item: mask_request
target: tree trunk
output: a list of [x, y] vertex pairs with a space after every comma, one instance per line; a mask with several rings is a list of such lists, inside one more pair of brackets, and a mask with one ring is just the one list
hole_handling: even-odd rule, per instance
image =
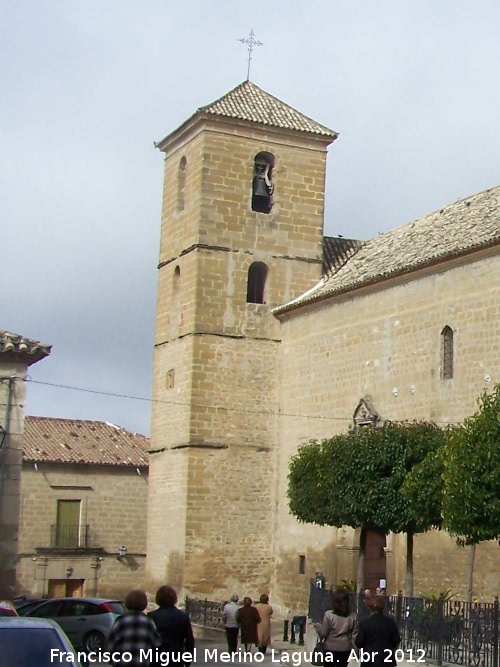
[[414, 535], [413, 531], [408, 531], [406, 535], [406, 571], [405, 592], [406, 597], [413, 597], [413, 551]]
[[357, 592], [360, 593], [364, 590], [364, 568], [365, 562], [366, 540], [366, 529], [362, 527], [360, 532], [359, 551], [358, 563], [357, 576]]
[[472, 602], [473, 590], [473, 576], [475, 557], [476, 549], [476, 545], [474, 544], [470, 546], [468, 562], [467, 575], [467, 593], [466, 602]]

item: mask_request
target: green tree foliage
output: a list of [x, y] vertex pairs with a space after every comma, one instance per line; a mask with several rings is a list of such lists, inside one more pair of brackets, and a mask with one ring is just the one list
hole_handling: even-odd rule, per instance
[[445, 494], [443, 500], [443, 526], [462, 545], [475, 545], [481, 541], [500, 538], [500, 386], [496, 385], [492, 394], [484, 394], [478, 399], [479, 411], [451, 430], [443, 451]]
[[[362, 549], [364, 530], [375, 530], [412, 533], [424, 531], [441, 523], [439, 477], [432, 489], [432, 499], [427, 498], [435, 472], [439, 467], [439, 459], [434, 455], [443, 444], [444, 432], [434, 424], [426, 422], [402, 423], [388, 423], [380, 429], [361, 429], [356, 435], [339, 435], [321, 442], [314, 441], [300, 447], [296, 455], [291, 459], [288, 478], [288, 494], [290, 510], [300, 521], [339, 527], [345, 525], [362, 529], [361, 544]], [[415, 474], [413, 483], [407, 482], [413, 469]], [[401, 492], [406, 482], [405, 493]]]

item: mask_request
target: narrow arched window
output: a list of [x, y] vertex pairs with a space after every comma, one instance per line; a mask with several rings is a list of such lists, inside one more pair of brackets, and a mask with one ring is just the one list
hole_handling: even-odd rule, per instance
[[454, 350], [453, 331], [450, 326], [445, 326], [441, 333], [441, 378], [444, 380], [453, 378], [454, 368]]
[[250, 265], [248, 272], [247, 293], [247, 303], [252, 303], [261, 304], [265, 303], [264, 298], [264, 292], [268, 269], [267, 265], [261, 262], [255, 262]]
[[180, 267], [177, 265], [174, 270], [172, 285], [172, 297], [169, 314], [169, 334], [172, 339], [179, 335], [182, 318], [180, 299], [180, 282], [181, 276], [180, 271]]
[[271, 153], [265, 152], [259, 152], [254, 159], [254, 164], [252, 184], [252, 200], [251, 207], [253, 211], [269, 214], [273, 205], [273, 198], [274, 186], [273, 179], [274, 157]]
[[176, 206], [177, 212], [183, 211], [185, 206], [185, 185], [187, 166], [187, 161], [184, 155], [179, 163], [177, 178], [177, 201]]

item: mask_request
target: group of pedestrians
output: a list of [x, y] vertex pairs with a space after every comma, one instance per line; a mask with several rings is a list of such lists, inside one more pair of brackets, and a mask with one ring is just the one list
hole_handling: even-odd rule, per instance
[[243, 604], [239, 604], [239, 595], [231, 595], [231, 600], [223, 606], [222, 613], [229, 652], [232, 653], [238, 650], [238, 637], [241, 630], [241, 636], [240, 640], [246, 651], [251, 651], [251, 646], [256, 646], [260, 653], [265, 654], [271, 641], [271, 617], [273, 613], [273, 609], [269, 602], [269, 597], [265, 594], [261, 595], [258, 603], [254, 606], [251, 597], [243, 597]]
[[346, 667], [353, 650], [355, 655], [360, 658], [362, 663], [379, 667], [396, 666], [396, 651], [400, 642], [400, 634], [395, 620], [391, 617], [383, 614], [387, 598], [380, 595], [371, 596], [365, 592], [364, 602], [371, 611], [371, 615], [358, 623], [357, 615], [349, 609], [349, 593], [343, 589], [339, 589], [333, 592], [332, 610], [326, 611], [321, 622], [314, 625], [317, 632], [323, 643], [323, 664], [331, 664], [337, 667]]
[[[105, 643], [104, 651], [115, 655], [118, 659], [113, 658], [112, 663], [114, 667], [148, 667], [159, 663], [157, 656], [162, 655], [175, 656], [174, 663], [181, 665], [187, 661], [178, 659], [184, 654], [193, 655], [195, 643], [191, 623], [188, 615], [176, 606], [178, 599], [176, 591], [171, 586], [163, 585], [156, 592], [155, 601], [159, 608], [148, 613], [144, 613], [148, 602], [146, 594], [143, 590], [133, 590], [125, 598], [126, 613], [118, 617]], [[146, 656], [151, 655], [151, 660]]]

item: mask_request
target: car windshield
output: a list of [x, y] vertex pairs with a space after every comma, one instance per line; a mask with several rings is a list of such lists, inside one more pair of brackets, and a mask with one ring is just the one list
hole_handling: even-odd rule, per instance
[[[10, 628], [2, 627], [0, 634], [0, 646], [1, 664], [11, 667], [52, 667], [56, 665], [64, 665], [72, 667], [77, 667], [77, 663], [68, 659], [67, 649], [62, 642], [54, 628], [26, 628], [14, 627]], [[55, 649], [61, 653], [51, 653], [51, 649]]]

